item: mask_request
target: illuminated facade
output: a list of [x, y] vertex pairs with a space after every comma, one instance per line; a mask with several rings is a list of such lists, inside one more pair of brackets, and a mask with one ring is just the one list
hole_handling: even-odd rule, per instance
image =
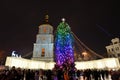
[[54, 55], [53, 50], [53, 38], [54, 40], [53, 31], [53, 27], [51, 25], [47, 24], [43, 24], [39, 26], [39, 30], [37, 35], [36, 36], [36, 43], [34, 43], [33, 54], [32, 60], [33, 58], [33, 60], [48, 61], [53, 61], [53, 53]]
[[109, 57], [112, 57], [119, 58], [120, 61], [120, 43], [119, 38], [115, 38], [111, 40], [112, 44], [111, 44], [107, 46], [106, 45], [107, 52]]
[[[23, 69], [38, 69], [36, 70], [41, 69], [48, 69], [46, 70], [51, 69], [52, 70], [54, 68], [55, 62], [48, 62], [50, 63], [42, 61], [38, 61], [27, 59], [15, 57], [7, 57], [6, 61], [5, 66], [13, 67], [14, 65], [16, 68], [20, 68], [19, 67]], [[83, 62], [85, 61], [77, 62], [75, 62], [76, 65], [75, 66], [78, 70], [91, 69], [119, 69], [120, 68], [120, 64], [119, 63], [118, 58], [106, 58], [102, 59], [96, 60], [87, 61]]]

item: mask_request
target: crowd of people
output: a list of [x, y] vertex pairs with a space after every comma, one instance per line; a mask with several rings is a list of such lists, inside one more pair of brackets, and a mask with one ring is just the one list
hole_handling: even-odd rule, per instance
[[14, 65], [12, 68], [8, 69], [0, 70], [0, 80], [106, 80], [106, 79], [108, 80], [110, 74], [111, 76], [111, 80], [120, 80], [120, 70], [113, 70], [115, 71], [111, 70], [110, 71], [108, 70], [102, 70], [94, 69], [92, 70], [88, 69], [84, 70], [78, 70], [76, 69], [72, 71], [72, 70], [70, 71], [64, 70], [61, 68], [57, 69], [55, 68], [52, 70], [42, 70], [44, 69], [36, 70], [26, 69], [16, 68]]

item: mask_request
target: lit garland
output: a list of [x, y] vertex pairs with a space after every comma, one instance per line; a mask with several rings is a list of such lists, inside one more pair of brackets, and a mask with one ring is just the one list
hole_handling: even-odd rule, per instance
[[69, 26], [66, 22], [62, 21], [64, 22], [62, 22], [58, 25], [55, 37], [55, 58], [56, 64], [60, 66], [66, 63], [72, 64], [73, 62], [74, 64], [74, 57], [73, 42], [73, 37], [71, 33], [71, 30]]

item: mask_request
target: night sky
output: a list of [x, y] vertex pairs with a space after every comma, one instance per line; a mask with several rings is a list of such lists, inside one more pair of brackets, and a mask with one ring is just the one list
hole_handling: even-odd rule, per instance
[[44, 20], [44, 17], [47, 13], [49, 16], [49, 23], [53, 26], [55, 30], [58, 25], [61, 21], [61, 18], [65, 18], [67, 23], [69, 24], [72, 30], [82, 42], [97, 53], [102, 54], [106, 53], [106, 51], [105, 46], [109, 45], [111, 43], [111, 39], [115, 38], [116, 37], [120, 37], [120, 28], [119, 30], [120, 24], [120, 16], [118, 2], [115, 1], [117, 0], [98, 0], [71, 0], [59, 0], [61, 1], [55, 0], [1, 0], [0, 7], [0, 50], [2, 50], [9, 54], [14, 50], [23, 55], [32, 51], [33, 49], [33, 44], [35, 43], [36, 39], [36, 35], [38, 32], [38, 26], [42, 24]]

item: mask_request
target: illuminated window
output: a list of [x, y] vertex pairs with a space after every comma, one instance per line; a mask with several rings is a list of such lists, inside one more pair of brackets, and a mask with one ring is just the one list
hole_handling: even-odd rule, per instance
[[44, 27], [43, 31], [46, 33], [46, 27]]
[[44, 57], [45, 55], [45, 48], [42, 48], [42, 52], [41, 56]]
[[45, 37], [42, 37], [42, 40], [45, 40]]

